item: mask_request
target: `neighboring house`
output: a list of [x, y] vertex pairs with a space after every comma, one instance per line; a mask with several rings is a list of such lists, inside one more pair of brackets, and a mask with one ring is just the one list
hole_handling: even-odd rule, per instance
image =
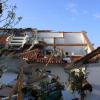
[[87, 53], [91, 52], [93, 49], [93, 47], [88, 38], [86, 34], [86, 32], [59, 32], [45, 31], [38, 31], [38, 37], [41, 38], [49, 44], [47, 45], [51, 48], [56, 46], [56, 48], [60, 48], [70, 53], [71, 56], [71, 54], [74, 55], [85, 55]]
[[[48, 46], [47, 49], [56, 49], [54, 48], [60, 49], [64, 51], [70, 53], [68, 54], [73, 55], [82, 56], [90, 52], [94, 49], [91, 42], [89, 40], [87, 36], [86, 32], [82, 31], [83, 32], [55, 32], [48, 30], [41, 30], [28, 28], [24, 29], [20, 29], [21, 28], [17, 29], [0, 29], [0, 33], [5, 34], [13, 34], [13, 36], [10, 40], [8, 44], [10, 45], [14, 45], [19, 46], [20, 44], [22, 48], [24, 44], [28, 42], [26, 41], [30, 40], [31, 41], [27, 43], [30, 43], [31, 45], [33, 40], [34, 41], [35, 44], [36, 41], [35, 42], [34, 40], [43, 41], [47, 43]], [[24, 34], [23, 38], [22, 36], [19, 36], [21, 38], [18, 38], [18, 33], [19, 34]], [[0, 44], [2, 44], [2, 41], [0, 41]], [[4, 42], [3, 40], [4, 45], [6, 42], [6, 41]], [[13, 39], [16, 39], [17, 38], [17, 41]], [[1, 35], [0, 37], [3, 38]], [[27, 37], [28, 35], [29, 39]], [[17, 37], [16, 36], [17, 34]], [[33, 39], [32, 38], [33, 36]]]
[[[31, 50], [38, 41], [42, 41], [46, 43], [46, 50], [56, 50], [60, 52], [58, 53], [63, 53], [66, 54], [67, 52], [73, 62], [76, 60], [80, 59], [80, 58], [88, 53], [92, 52], [94, 49], [92, 44], [89, 40], [87, 36], [86, 32], [55, 32], [48, 30], [41, 30], [28, 28], [26, 29], [0, 29], [0, 34], [1, 32], [0, 39], [0, 45], [1, 47], [5, 47], [7, 45], [16, 47], [18, 47], [13, 50], [16, 50], [21, 51], [24, 47], [25, 45], [29, 45], [28, 49], [25, 51], [15, 53], [17, 54], [15, 55], [20, 54], [20, 57], [23, 58], [24, 58], [24, 60], [30, 59], [31, 60], [38, 56], [34, 53], [38, 53], [40, 51], [36, 50], [37, 51], [33, 50], [33, 51]], [[29, 64], [25, 62], [23, 65], [25, 68], [24, 72], [29, 74], [31, 71], [34, 77], [37, 77], [35, 71], [38, 68], [43, 69], [44, 67], [52, 72], [52, 74], [55, 74], [59, 76], [61, 80], [61, 82], [64, 82], [64, 84], [67, 80], [68, 76], [65, 72], [63, 64], [62, 65], [57, 63], [58, 64], [52, 64], [52, 66], [48, 62], [45, 63], [48, 63], [48, 66], [44, 65], [46, 64], [39, 64], [38, 62], [33, 64]], [[7, 70], [11, 71], [18, 73], [21, 61], [19, 58], [12, 58], [15, 56], [9, 57], [10, 56], [6, 57], [6, 55], [4, 59], [4, 57], [1, 57], [0, 62], [2, 66], [3, 64], [6, 68], [7, 66]], [[100, 95], [99, 90], [99, 81], [95, 76], [99, 78], [99, 68], [96, 68], [96, 72], [95, 71], [94, 73], [95, 69], [94, 67], [93, 70], [90, 68], [89, 67], [90, 72], [89, 77], [89, 82], [92, 82], [93, 84], [93, 88], [98, 88], [96, 94], [93, 92], [94, 95], [97, 96], [95, 95]], [[46, 59], [48, 57], [46, 56], [42, 57]], [[97, 71], [98, 73], [97, 75], [96, 73]], [[93, 79], [92, 81], [92, 77], [93, 75]], [[97, 82], [96, 83], [96, 84], [93, 83]], [[90, 97], [91, 96], [87, 97], [90, 98]], [[100, 97], [100, 96], [98, 96], [98, 98]], [[94, 99], [90, 99], [93, 100], [95, 100]], [[97, 100], [99, 100], [99, 99], [95, 99]], [[58, 55], [57, 53], [56, 55]]]
[[[90, 52], [94, 49], [86, 34], [87, 33], [83, 31], [81, 32], [55, 32], [48, 30], [39, 30], [34, 28], [34, 29], [29, 28], [23, 29], [19, 28], [19, 29], [14, 28], [10, 29], [5, 29], [1, 28], [0, 31], [0, 32], [2, 35], [0, 37], [0, 43], [1, 47], [7, 46], [5, 47], [10, 47], [11, 50], [16, 50], [20, 51], [23, 50], [21, 51], [25, 50], [23, 49], [24, 47], [26, 51], [30, 51], [35, 45], [36, 44], [40, 43], [40, 41], [42, 41], [47, 44], [46, 45], [45, 50], [57, 50], [57, 52], [63, 56], [67, 56], [66, 55], [67, 52], [69, 56], [70, 56], [72, 61], [74, 61], [81, 58], [83, 56]], [[57, 53], [56, 55], [58, 55]], [[30, 58], [29, 56], [28, 58]], [[25, 55], [24, 56], [25, 58]]]

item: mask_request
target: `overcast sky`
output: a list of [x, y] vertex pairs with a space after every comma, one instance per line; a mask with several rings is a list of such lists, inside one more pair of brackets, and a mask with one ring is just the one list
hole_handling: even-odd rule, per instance
[[22, 16], [23, 17], [22, 21], [15, 27], [22, 27], [26, 28], [28, 27], [42, 29], [49, 29], [55, 31], [72, 31], [70, 32], [79, 31], [86, 31], [88, 36], [90, 40], [94, 45], [95, 48], [99, 46], [100, 46], [100, 10], [100, 0], [9, 0], [10, 5], [15, 4], [17, 5], [17, 14], [18, 16]]

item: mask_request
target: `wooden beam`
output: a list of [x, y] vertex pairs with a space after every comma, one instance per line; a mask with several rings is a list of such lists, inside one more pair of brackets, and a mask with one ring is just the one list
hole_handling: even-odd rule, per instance
[[100, 47], [98, 47], [98, 48], [94, 50], [90, 53], [86, 55], [80, 59], [70, 64], [65, 66], [65, 70], [71, 69], [80, 68], [84, 67], [84, 63], [85, 64], [91, 59], [97, 55], [100, 54]]
[[83, 64], [92, 58], [99, 54], [100, 54], [100, 47], [98, 47], [98, 48], [94, 50], [90, 53], [86, 55], [79, 60], [74, 63], [80, 63], [81, 62]]
[[63, 34], [73, 34], [71, 33], [76, 34], [81, 34], [81, 32], [63, 32]]
[[[55, 46], [87, 46], [87, 44], [77, 44], [79, 43], [75, 44], [70, 44], [72, 43], [68, 44], [55, 44]], [[54, 46], [54, 44], [46, 44], [49, 46]]]

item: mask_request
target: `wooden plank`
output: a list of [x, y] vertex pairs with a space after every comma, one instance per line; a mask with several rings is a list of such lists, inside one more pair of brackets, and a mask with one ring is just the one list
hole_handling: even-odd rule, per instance
[[98, 48], [94, 50], [90, 53], [86, 55], [79, 60], [74, 63], [81, 63], [79, 62], [84, 63], [86, 62], [95, 56], [99, 54], [100, 54], [100, 47], [98, 47]]
[[90, 53], [86, 55], [80, 59], [70, 64], [65, 66], [65, 70], [71, 69], [80, 68], [84, 67], [84, 63], [85, 64], [91, 59], [97, 55], [100, 54], [100, 47], [98, 47], [98, 48], [94, 50]]
[[65, 34], [73, 34], [71, 33], [76, 34], [81, 34], [83, 32], [62, 32]]
[[[55, 46], [87, 46], [87, 44], [55, 44]], [[46, 44], [49, 46], [54, 46], [54, 44]]]

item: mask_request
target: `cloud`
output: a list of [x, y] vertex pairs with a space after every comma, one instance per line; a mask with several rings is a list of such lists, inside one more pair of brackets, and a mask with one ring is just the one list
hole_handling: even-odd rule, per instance
[[82, 14], [87, 15], [89, 13], [88, 10], [80, 8], [82, 7], [76, 3], [71, 2], [67, 4], [67, 8], [66, 8], [68, 12], [69, 13], [73, 15], [81, 15]]
[[83, 18], [84, 15], [86, 19], [86, 17], [94, 18], [100, 20], [100, 12], [92, 12], [91, 9], [87, 9], [83, 7], [80, 6], [82, 5], [80, 5], [74, 1], [69, 1], [71, 2], [67, 3], [67, 7], [66, 8], [67, 12], [70, 16], [70, 19], [74, 21], [75, 20], [78, 18]]
[[67, 6], [67, 11], [72, 14], [77, 15], [79, 14], [79, 12], [77, 8], [77, 4], [73, 3], [69, 3]]
[[88, 11], [87, 10], [83, 10], [83, 14], [88, 14]]
[[69, 3], [68, 6], [69, 8], [73, 8], [77, 6], [77, 4], [75, 3]]
[[100, 13], [96, 13], [93, 15], [96, 19], [100, 19]]

